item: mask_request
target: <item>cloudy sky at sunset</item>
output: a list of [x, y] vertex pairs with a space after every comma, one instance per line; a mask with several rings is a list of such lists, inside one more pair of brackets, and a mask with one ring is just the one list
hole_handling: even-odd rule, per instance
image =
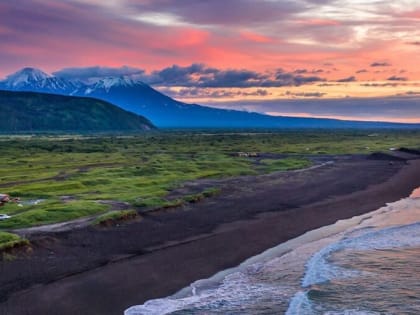
[[299, 110], [291, 105], [278, 107], [275, 100], [290, 99], [321, 99], [354, 98], [407, 98], [411, 100], [409, 108], [393, 117], [391, 112], [396, 109], [385, 106], [383, 114], [378, 109], [374, 117], [397, 121], [420, 121], [420, 103], [415, 100], [420, 98], [420, 0], [383, 1], [379, 0], [207, 0], [13, 0], [0, 2], [0, 79], [25, 66], [35, 67], [62, 77], [83, 79], [87, 81], [110, 75], [126, 75], [143, 80], [164, 93], [183, 101], [215, 106], [259, 111], [274, 114], [291, 114], [303, 116], [370, 118], [354, 112], [340, 114], [338, 109], [332, 110], [331, 102], [326, 102], [325, 110], [311, 111], [312, 105], [303, 105]]

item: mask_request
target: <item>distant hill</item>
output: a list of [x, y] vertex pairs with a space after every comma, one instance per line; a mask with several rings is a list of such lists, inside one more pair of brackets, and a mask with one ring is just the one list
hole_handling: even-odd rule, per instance
[[147, 130], [155, 128], [146, 118], [124, 110], [116, 106], [104, 101], [85, 97], [77, 97], [39, 93], [29, 92], [22, 92], [0, 91], [0, 113], [1, 119], [0, 128], [0, 132], [36, 132], [59, 131], [84, 132], [127, 131], [134, 131]]
[[34, 91], [67, 95], [88, 96], [108, 101], [124, 109], [144, 116], [151, 120], [157, 127], [188, 128], [311, 128], [420, 128], [420, 124], [403, 124], [379, 122], [346, 121], [331, 119], [305, 118], [289, 117], [285, 116], [277, 117], [262, 114], [233, 110], [219, 109], [193, 104], [188, 104], [177, 101], [157, 91], [145, 83], [126, 77], [108, 77], [89, 84], [74, 80], [70, 81], [65, 79], [49, 75], [37, 69], [31, 68], [25, 68], [15, 73], [10, 75], [4, 80], [0, 82], [0, 89], [18, 91]]

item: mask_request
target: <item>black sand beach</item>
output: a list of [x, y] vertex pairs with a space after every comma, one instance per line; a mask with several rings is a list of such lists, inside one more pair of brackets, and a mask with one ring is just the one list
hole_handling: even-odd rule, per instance
[[380, 208], [386, 203], [408, 196], [411, 191], [420, 185], [420, 160], [388, 160], [382, 157], [352, 156], [330, 157], [335, 161], [310, 170], [277, 173], [255, 177], [243, 177], [211, 182], [188, 183], [183, 189], [193, 189], [197, 185], [218, 185], [221, 189], [221, 194], [184, 207], [157, 211], [146, 216], [140, 221], [109, 228], [86, 227], [72, 231], [34, 234], [29, 237], [33, 246], [33, 252], [10, 262], [0, 262], [0, 315], [41, 314], [84, 314], [122, 314], [125, 309], [150, 299], [169, 295], [201, 278], [206, 278], [221, 270], [236, 266], [245, 259], [313, 229]]

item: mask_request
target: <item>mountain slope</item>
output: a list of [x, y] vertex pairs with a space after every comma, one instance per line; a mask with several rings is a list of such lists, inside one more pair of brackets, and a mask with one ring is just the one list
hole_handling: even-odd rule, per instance
[[115, 104], [124, 109], [146, 117], [159, 127], [188, 128], [202, 128], [206, 127], [219, 128], [353, 128], [419, 128], [420, 125], [401, 124], [374, 122], [345, 121], [329, 119], [283, 117], [277, 117], [241, 111], [218, 109], [192, 104], [186, 104], [175, 100], [155, 90], [143, 82], [126, 77], [115, 77], [105, 78], [89, 84], [78, 81], [69, 81], [62, 78], [54, 77], [34, 68], [25, 68], [9, 76], [5, 80], [0, 82], [0, 89], [20, 91], [31, 91], [44, 92], [67, 95], [88, 96], [104, 100]]
[[0, 132], [16, 132], [63, 131], [88, 132], [119, 131], [131, 131], [148, 130], [155, 127], [146, 119], [133, 113], [125, 111], [118, 107], [106, 102], [97, 99], [57, 95], [29, 92], [22, 92], [0, 91], [0, 111], [3, 118], [0, 127]]
[[272, 116], [256, 113], [235, 110], [219, 109], [193, 104], [186, 104], [175, 100], [155, 90], [142, 82], [129, 85], [130, 86], [117, 84], [106, 88], [92, 89], [88, 95], [97, 98], [106, 100], [127, 110], [146, 116], [159, 127], [166, 128], [262, 128], [379, 128], [420, 128], [420, 124], [404, 124], [380, 122], [347, 121], [334, 119], [290, 117], [284, 116]]

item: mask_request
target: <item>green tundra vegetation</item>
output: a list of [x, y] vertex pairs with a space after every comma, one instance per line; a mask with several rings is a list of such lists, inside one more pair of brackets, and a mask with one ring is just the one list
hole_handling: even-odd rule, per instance
[[[127, 203], [126, 211], [134, 210], [140, 213], [158, 208], [175, 206], [198, 201], [219, 193], [217, 186], [174, 200], [167, 198], [168, 192], [180, 186], [183, 182], [205, 178], [220, 178], [244, 175], [254, 175], [307, 167], [312, 164], [307, 154], [331, 154], [364, 153], [388, 150], [392, 147], [411, 147], [420, 148], [420, 131], [303, 131], [268, 131], [255, 132], [209, 131], [162, 131], [129, 136], [59, 136], [55, 135], [21, 136], [0, 136], [0, 192], [21, 198], [21, 204], [7, 204], [0, 208], [0, 213], [5, 213], [13, 217], [0, 222], [0, 230], [9, 231], [20, 228], [65, 221], [82, 217], [92, 217], [96, 223], [125, 216], [131, 212], [118, 213], [112, 202]], [[283, 156], [275, 154], [288, 154]]]

